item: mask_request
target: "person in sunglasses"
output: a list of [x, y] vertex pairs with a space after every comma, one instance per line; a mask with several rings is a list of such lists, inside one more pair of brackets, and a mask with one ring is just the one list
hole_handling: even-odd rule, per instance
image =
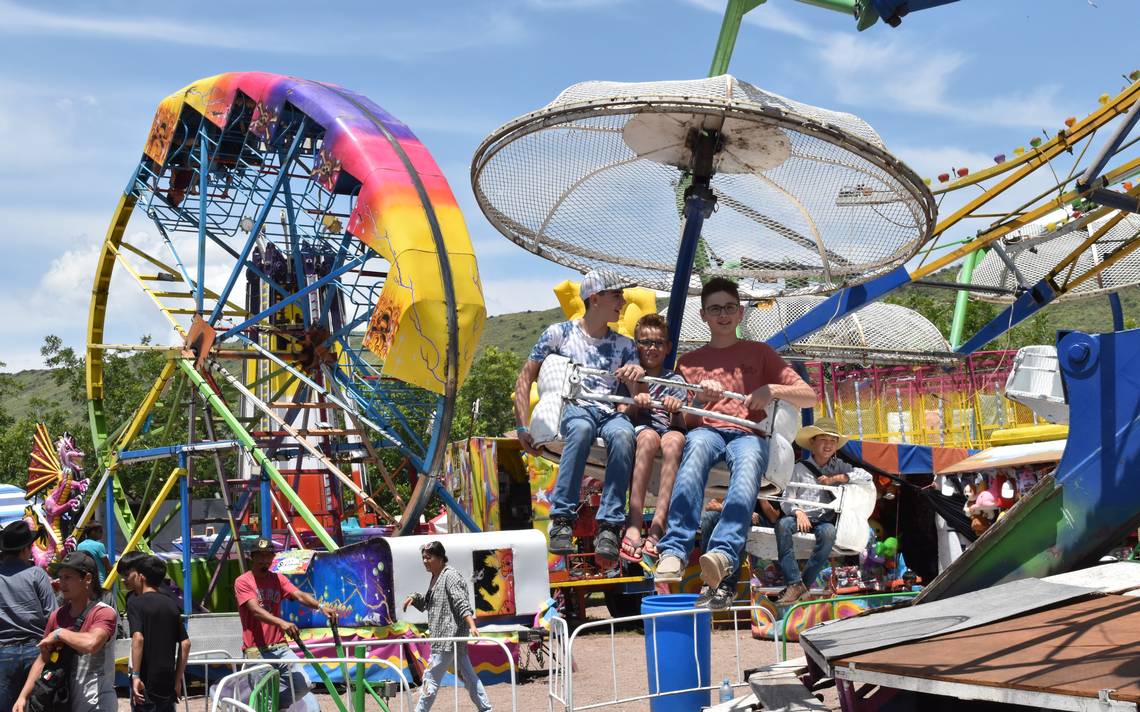
[[[657, 546], [661, 554], [655, 572], [656, 583], [679, 583], [699, 527], [707, 478], [712, 467], [723, 458], [731, 474], [721, 516], [704, 547], [705, 552], [700, 558], [701, 577], [704, 585], [697, 605], [710, 606], [714, 597], [731, 599], [734, 593], [721, 588], [724, 581], [739, 565], [755, 503], [768, 460], [768, 440], [752, 429], [712, 417], [685, 414], [689, 429], [670, 503], [666, 533]], [[815, 405], [815, 392], [771, 347], [763, 343], [740, 339], [736, 332], [744, 314], [735, 282], [719, 277], [708, 280], [701, 292], [701, 316], [710, 329], [710, 343], [681, 357], [678, 369], [688, 383], [701, 386], [692, 399], [694, 407], [755, 422], [765, 418], [765, 409], [776, 398], [802, 408]], [[747, 395], [743, 402], [724, 396], [725, 390]]]
[[[623, 559], [633, 562], [640, 561], [643, 554], [655, 560], [658, 555], [656, 546], [665, 529], [670, 499], [685, 440], [684, 418], [679, 410], [689, 396], [685, 388], [653, 382], [648, 384], [647, 390], [634, 394], [635, 406], [621, 406], [634, 425], [636, 440], [628, 519], [620, 553]], [[684, 383], [683, 378], [674, 371], [663, 368], [665, 359], [672, 349], [666, 321], [660, 314], [645, 314], [635, 325], [634, 334], [640, 362], [647, 376]], [[645, 538], [641, 537], [645, 496], [655, 460], [660, 452], [661, 458], [659, 483], [654, 515]], [[629, 396], [629, 389], [623, 383], [617, 394]], [[651, 407], [653, 401], [661, 403], [665, 409]]]

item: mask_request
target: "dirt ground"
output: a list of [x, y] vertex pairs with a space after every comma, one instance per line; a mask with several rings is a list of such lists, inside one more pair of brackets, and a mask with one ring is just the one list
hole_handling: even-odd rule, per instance
[[[645, 643], [641, 628], [617, 629], [612, 637], [606, 628], [583, 632], [574, 643], [573, 701], [575, 706], [607, 702], [646, 694], [648, 690]], [[777, 655], [776, 644], [752, 639], [746, 620], [742, 620], [735, 634], [730, 622], [715, 627], [711, 642], [711, 679], [718, 684], [726, 677], [739, 686], [733, 689], [736, 696], [748, 694], [744, 681], [746, 671], [775, 662]], [[549, 709], [549, 680], [546, 670], [547, 661], [525, 656], [513, 708], [522, 712]], [[441, 689], [433, 710], [475, 710], [464, 689], [447, 687]], [[498, 684], [486, 687], [495, 710], [512, 710], [510, 685]], [[649, 703], [643, 699], [605, 707], [604, 709], [625, 712], [649, 710]], [[195, 697], [177, 709], [192, 712], [206, 712], [208, 705], [204, 697]], [[402, 709], [410, 712], [418, 699], [418, 690], [412, 690], [403, 707], [394, 699], [390, 705], [392, 712]], [[338, 708], [328, 695], [318, 695], [322, 711], [337, 712]], [[589, 620], [602, 620], [608, 616], [604, 605], [588, 609]], [[130, 707], [126, 699], [119, 699], [119, 712], [128, 712]], [[370, 711], [381, 709], [370, 699], [366, 708]], [[788, 655], [799, 655], [798, 647], [792, 646]], [[560, 704], [556, 704], [554, 710], [566, 709]], [[711, 702], [718, 701], [714, 690]]]

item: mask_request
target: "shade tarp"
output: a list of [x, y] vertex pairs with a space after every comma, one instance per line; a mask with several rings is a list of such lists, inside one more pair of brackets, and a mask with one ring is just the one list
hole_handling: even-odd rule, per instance
[[982, 470], [1058, 462], [1063, 454], [1067, 440], [1054, 440], [1044, 442], [1002, 446], [988, 448], [937, 471], [941, 474], [955, 474], [977, 472]]

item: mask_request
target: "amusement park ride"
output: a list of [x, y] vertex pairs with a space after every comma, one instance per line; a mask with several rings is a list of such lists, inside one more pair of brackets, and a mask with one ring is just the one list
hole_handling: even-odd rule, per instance
[[[480, 278], [464, 219], [438, 166], [407, 126], [363, 96], [339, 86], [263, 73], [226, 73], [191, 84], [161, 101], [141, 156], [115, 209], [96, 269], [88, 325], [86, 380], [96, 467], [77, 533], [102, 506], [111, 543], [119, 531], [129, 547], [146, 549], [162, 504], [178, 489], [185, 613], [191, 614], [216, 586], [241, 533], [286, 537], [291, 546], [334, 553], [353, 539], [412, 534], [433, 493], [470, 532], [491, 521], [459, 503], [441, 475], [457, 390], [470, 367], [486, 318]], [[638, 83], [584, 82], [490, 134], [473, 155], [471, 177], [478, 204], [490, 223], [522, 248], [577, 270], [608, 266], [638, 285], [669, 292], [669, 305], [683, 305], [710, 276], [733, 277], [753, 304], [749, 318], [790, 313], [756, 330], [778, 351], [828, 353], [813, 335], [886, 308], [875, 301], [906, 285], [948, 286], [930, 277], [963, 260], [950, 343], [925, 353], [944, 361], [967, 356], [1054, 301], [1105, 294], [1140, 281], [1140, 189], [1129, 182], [1140, 170], [1129, 135], [1140, 116], [1140, 76], [1093, 111], [987, 167], [925, 181], [888, 152], [880, 136], [860, 118], [787, 99], [726, 74], [742, 17], [765, 0], [730, 0], [708, 79]], [[1138, 447], [1131, 433], [1140, 389], [1133, 383], [1140, 333], [1122, 331], [1122, 316], [1112, 334], [1061, 333], [1058, 352], [1071, 411], [1070, 447], [1054, 473], [925, 589], [918, 600], [931, 601], [1019, 578], [1060, 573], [1084, 565], [1140, 522], [1133, 483]], [[166, 366], [127, 422], [108, 422], [104, 363], [107, 352], [164, 351]], [[142, 294], [183, 343], [178, 347], [111, 342], [106, 338], [123, 306], [111, 284]], [[801, 0], [854, 15], [860, 29], [953, 0]], [[116, 475], [123, 466], [168, 461], [170, 474], [137, 511], [129, 505]], [[226, 520], [198, 552], [192, 491], [207, 487], [224, 501]], [[962, 332], [968, 294], [1008, 304], [997, 318], [967, 339]], [[1019, 205], [1003, 205], [1012, 188], [1047, 166], [1059, 175], [1053, 186]], [[390, 567], [371, 605], [388, 605], [406, 545], [392, 543], [379, 558]], [[165, 423], [185, 423], [185, 437], [166, 427], [163, 446], [138, 447], [138, 438]], [[668, 310], [671, 341], [685, 343], [684, 309]], [[159, 252], [131, 241], [143, 223], [159, 237]], [[969, 189], [959, 208], [939, 216], [942, 199]], [[195, 555], [217, 566], [203, 578], [191, 574]], [[341, 600], [360, 625], [379, 620]], [[983, 226], [964, 240], [954, 232], [979, 223]], [[363, 527], [345, 527], [351, 509]], [[398, 505], [397, 518], [377, 500]]]

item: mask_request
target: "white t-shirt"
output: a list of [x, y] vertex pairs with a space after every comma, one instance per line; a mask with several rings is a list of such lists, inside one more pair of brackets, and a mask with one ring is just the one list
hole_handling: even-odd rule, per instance
[[[584, 330], [579, 320], [556, 323], [546, 329], [530, 352], [529, 359], [540, 363], [549, 354], [558, 354], [579, 365], [611, 372], [624, 365], [638, 362], [637, 350], [633, 340], [610, 329], [603, 338], [591, 338]], [[582, 392], [594, 394], [614, 394], [618, 381], [613, 376], [593, 375], [584, 375], [581, 384]], [[612, 404], [582, 400], [577, 400], [577, 405], [589, 405], [605, 410], [613, 410]]]

